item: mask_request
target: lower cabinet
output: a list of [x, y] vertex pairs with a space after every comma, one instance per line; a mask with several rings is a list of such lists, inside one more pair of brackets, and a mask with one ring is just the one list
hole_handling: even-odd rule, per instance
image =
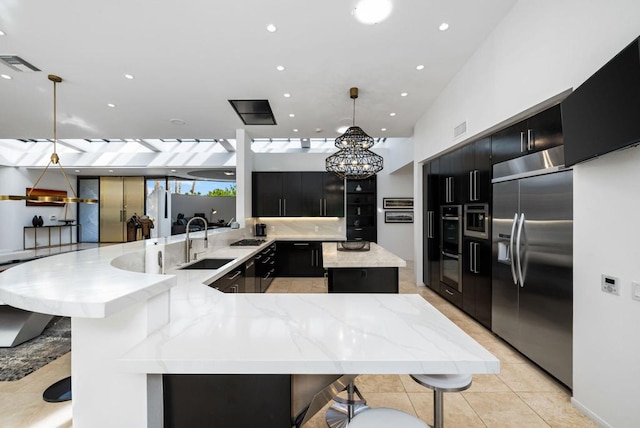
[[286, 242], [278, 241], [278, 276], [285, 277], [322, 277], [324, 274], [322, 255], [322, 242], [295, 241]]
[[397, 267], [382, 267], [380, 268], [328, 268], [328, 293], [399, 293], [399, 273]]
[[462, 309], [481, 323], [488, 328], [491, 328], [491, 312], [492, 296], [491, 273], [491, 242], [488, 240], [468, 238], [463, 238], [463, 280]]
[[[439, 290], [439, 294], [452, 303], [458, 307], [462, 309], [462, 294], [458, 290], [443, 283], [440, 283]], [[464, 292], [464, 287], [463, 291]]]
[[245, 293], [245, 288], [244, 265], [232, 270], [221, 278], [217, 280], [209, 286], [217, 289], [225, 293]]
[[259, 254], [255, 256], [256, 292], [264, 293], [270, 285], [276, 275], [276, 252], [277, 244], [273, 243], [262, 250]]
[[257, 293], [261, 292], [260, 289], [259, 279], [256, 275], [255, 257], [253, 257], [244, 263], [244, 292], [249, 293]]

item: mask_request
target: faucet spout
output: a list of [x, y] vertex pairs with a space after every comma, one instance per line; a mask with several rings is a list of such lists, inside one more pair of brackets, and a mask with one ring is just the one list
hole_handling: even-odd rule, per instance
[[204, 227], [204, 248], [208, 248], [208, 232], [207, 234], [208, 225], [206, 219], [199, 217], [192, 217], [187, 223], [186, 227], [185, 250], [185, 260], [187, 263], [191, 261], [191, 256], [190, 251], [192, 244], [189, 237], [190, 231], [190, 224], [195, 220], [201, 221]]

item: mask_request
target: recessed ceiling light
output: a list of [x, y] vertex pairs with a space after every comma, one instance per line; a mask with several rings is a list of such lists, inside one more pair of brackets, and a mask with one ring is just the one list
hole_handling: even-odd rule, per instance
[[321, 128], [317, 128], [316, 127], [315, 132], [318, 133], [322, 132], [322, 129]]
[[296, 133], [300, 131], [296, 128], [292, 130], [294, 131], [292, 132], [296, 132]]
[[275, 68], [279, 71], [284, 71], [285, 69], [285, 67], [281, 65], [279, 65]]
[[80, 173], [81, 171], [78, 169], [75, 170], [76, 173]]
[[390, 15], [393, 6], [391, 0], [362, 0], [357, 4], [353, 13], [356, 19], [363, 24], [376, 24], [385, 20]]
[[409, 94], [406, 92], [405, 92], [401, 93], [402, 98], [403, 97], [405, 97]]
[[445, 22], [444, 22], [440, 24], [439, 29], [441, 31], [445, 31], [449, 28], [449, 24]]
[[295, 114], [291, 113], [290, 112], [289, 117], [293, 118], [294, 116], [295, 118]]
[[223, 171], [224, 175], [228, 176], [232, 176], [236, 174], [232, 171], [224, 171], [224, 173]]
[[290, 98], [291, 96], [291, 94], [289, 93], [285, 93], [284, 96], [286, 98]]
[[4, 31], [0, 30], [0, 36], [5, 36], [6, 34]]
[[116, 107], [115, 104], [112, 103], [108, 103], [107, 106], [111, 108], [115, 108]]
[[108, 172], [112, 173], [115, 171], [113, 169], [109, 169]]
[[266, 26], [267, 31], [274, 33], [272, 32], [274, 32], [278, 29], [277, 28], [275, 25], [271, 24], [270, 24]]
[[134, 78], [134, 76], [130, 74], [124, 74], [124, 77], [130, 80], [133, 80]]
[[184, 125], [187, 123], [183, 120], [178, 118], [173, 118], [169, 120], [170, 122], [171, 123], [175, 125]]
[[177, 171], [175, 169], [171, 169], [170, 172], [174, 173]]
[[415, 67], [417, 68], [415, 69], [419, 70], [423, 70], [425, 66], [421, 64]]
[[7, 80], [11, 80], [13, 78], [10, 76], [5, 74], [1, 74], [0, 77], [2, 77], [2, 78]]
[[381, 128], [382, 133], [383, 132], [387, 131], [387, 128]]
[[396, 113], [392, 112], [388, 115], [390, 115], [392, 117], [396, 116]]
[[346, 132], [348, 128], [348, 126], [342, 126], [340, 127], [339, 127], [335, 130], [340, 134], [342, 134]]

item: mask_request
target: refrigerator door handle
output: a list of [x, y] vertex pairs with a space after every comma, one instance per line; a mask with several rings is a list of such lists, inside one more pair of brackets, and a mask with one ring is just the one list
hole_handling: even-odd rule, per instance
[[522, 234], [522, 230], [525, 222], [525, 216], [523, 212], [520, 217], [518, 228], [518, 233], [516, 241], [516, 259], [518, 276], [519, 282], [521, 287], [524, 287], [524, 282], [522, 264], [521, 256], [520, 251], [520, 247]]
[[516, 227], [518, 218], [518, 214], [516, 213], [513, 220], [509, 244], [509, 258], [512, 277], [514, 284], [517, 285], [518, 283], [514, 261], [514, 239], [516, 231]]

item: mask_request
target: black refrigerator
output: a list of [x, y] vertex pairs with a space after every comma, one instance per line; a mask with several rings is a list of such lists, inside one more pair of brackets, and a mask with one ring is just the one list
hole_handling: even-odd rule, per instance
[[563, 147], [557, 147], [494, 165], [493, 181], [492, 262], [492, 328], [494, 332], [567, 386], [572, 388], [573, 259], [573, 171], [564, 167]]

